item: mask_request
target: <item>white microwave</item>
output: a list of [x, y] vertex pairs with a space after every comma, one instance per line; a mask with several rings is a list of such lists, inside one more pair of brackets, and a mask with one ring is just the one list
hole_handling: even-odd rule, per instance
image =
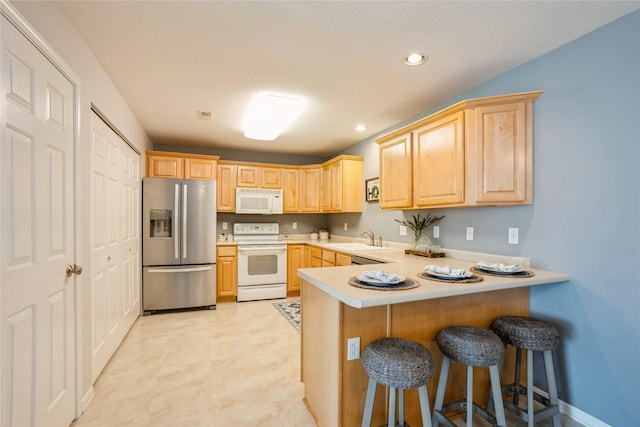
[[236, 213], [241, 214], [261, 214], [265, 215], [272, 214], [283, 214], [283, 190], [279, 189], [266, 189], [244, 188], [236, 188]]

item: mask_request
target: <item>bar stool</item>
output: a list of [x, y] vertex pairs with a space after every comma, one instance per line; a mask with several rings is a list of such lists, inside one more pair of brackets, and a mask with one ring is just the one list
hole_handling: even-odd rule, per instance
[[[559, 333], [555, 327], [548, 322], [528, 317], [514, 316], [504, 316], [497, 319], [492, 323], [491, 328], [506, 344], [516, 346], [516, 364], [513, 384], [502, 387], [502, 394], [513, 393], [512, 401], [504, 400], [504, 407], [514, 413], [527, 422], [528, 427], [533, 427], [536, 422], [552, 417], [552, 423], [554, 427], [561, 427], [561, 422], [558, 401], [558, 395], [552, 353], [559, 341]], [[545, 369], [549, 399], [534, 391], [533, 376], [533, 351], [543, 351]], [[527, 349], [527, 386], [523, 387], [520, 380], [522, 349]], [[520, 395], [527, 395], [527, 402], [526, 411], [521, 409], [518, 405]], [[535, 410], [534, 405], [534, 399], [543, 404], [543, 408]]]
[[427, 387], [426, 386], [433, 373], [434, 366], [431, 354], [425, 347], [414, 341], [398, 338], [381, 338], [370, 343], [362, 354], [362, 364], [369, 377], [366, 399], [362, 423], [362, 427], [370, 427], [377, 383], [390, 387], [389, 398], [389, 405], [388, 426], [395, 426], [396, 398], [396, 389], [398, 390], [399, 400], [399, 426], [406, 426], [404, 418], [404, 389], [418, 388], [421, 412], [424, 426], [431, 427], [430, 411]]
[[[488, 329], [470, 326], [451, 326], [440, 330], [437, 336], [437, 343], [443, 355], [443, 361], [437, 391], [433, 416], [433, 426], [437, 427], [440, 423], [450, 427], [456, 426], [445, 414], [453, 410], [466, 409], [466, 426], [472, 426], [473, 422], [472, 418], [474, 412], [493, 424], [504, 427], [506, 424], [502, 399], [495, 397], [495, 417], [473, 402], [473, 370], [474, 366], [489, 368], [493, 396], [500, 392], [499, 366], [504, 359], [505, 349], [504, 345], [498, 336]], [[467, 366], [466, 399], [444, 404], [444, 398], [451, 359]]]

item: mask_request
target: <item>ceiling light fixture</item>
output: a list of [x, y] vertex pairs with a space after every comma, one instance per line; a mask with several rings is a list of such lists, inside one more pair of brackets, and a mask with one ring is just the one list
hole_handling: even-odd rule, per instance
[[354, 129], [359, 132], [361, 132], [367, 130], [367, 127], [365, 125], [361, 124], [357, 125], [356, 125]]
[[404, 57], [403, 62], [405, 65], [410, 66], [415, 66], [420, 65], [426, 62], [428, 58], [425, 54], [419, 53], [413, 53]]
[[246, 138], [270, 141], [276, 139], [283, 130], [292, 123], [295, 118], [299, 115], [304, 106], [304, 99], [266, 93], [259, 93], [251, 101], [245, 113], [242, 127]]

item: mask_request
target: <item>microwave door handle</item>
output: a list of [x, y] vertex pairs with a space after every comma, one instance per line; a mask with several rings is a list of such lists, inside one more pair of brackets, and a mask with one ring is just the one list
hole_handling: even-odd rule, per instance
[[186, 184], [183, 184], [183, 192], [182, 215], [182, 255], [185, 260], [187, 257], [187, 204], [188, 188]]
[[[175, 184], [174, 193], [174, 205], [175, 221], [175, 225], [179, 224], [180, 217], [179, 210], [179, 184]], [[173, 239], [174, 241], [174, 258], [179, 260], [179, 240], [176, 234]]]

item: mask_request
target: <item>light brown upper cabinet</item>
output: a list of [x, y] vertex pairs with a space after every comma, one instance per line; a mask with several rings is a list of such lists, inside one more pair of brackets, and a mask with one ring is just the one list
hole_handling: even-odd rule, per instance
[[283, 189], [283, 177], [282, 179], [283, 169], [280, 167], [272, 167], [262, 166], [261, 169], [261, 179], [260, 184], [261, 188], [278, 189]]
[[380, 190], [380, 209], [412, 209], [465, 206], [515, 205], [532, 203], [533, 165], [533, 102], [541, 95], [541, 91], [466, 100], [402, 128], [375, 141], [379, 144]]
[[254, 188], [282, 189], [282, 168], [262, 165], [248, 164], [244, 164], [238, 163], [237, 168], [237, 187]]
[[217, 211], [222, 212], [235, 212], [236, 193], [237, 165], [220, 161], [217, 167], [218, 171], [217, 173], [218, 177], [217, 182]]
[[320, 165], [314, 165], [312, 166], [300, 166], [300, 187], [301, 191], [300, 204], [300, 212], [307, 213], [321, 213], [321, 195], [322, 169]]
[[296, 168], [285, 168], [282, 170], [283, 184], [283, 212], [300, 212], [300, 170]]
[[363, 157], [357, 156], [342, 155], [322, 164], [322, 211], [327, 213], [332, 212], [362, 212], [362, 195], [363, 191], [362, 172], [362, 163]]
[[458, 204], [464, 202], [464, 163], [463, 114], [459, 112], [442, 118], [413, 131], [413, 196], [414, 204], [419, 207]]
[[153, 177], [187, 179], [198, 179], [215, 180], [216, 176], [218, 156], [213, 156], [154, 151], [146, 151], [146, 177]]

